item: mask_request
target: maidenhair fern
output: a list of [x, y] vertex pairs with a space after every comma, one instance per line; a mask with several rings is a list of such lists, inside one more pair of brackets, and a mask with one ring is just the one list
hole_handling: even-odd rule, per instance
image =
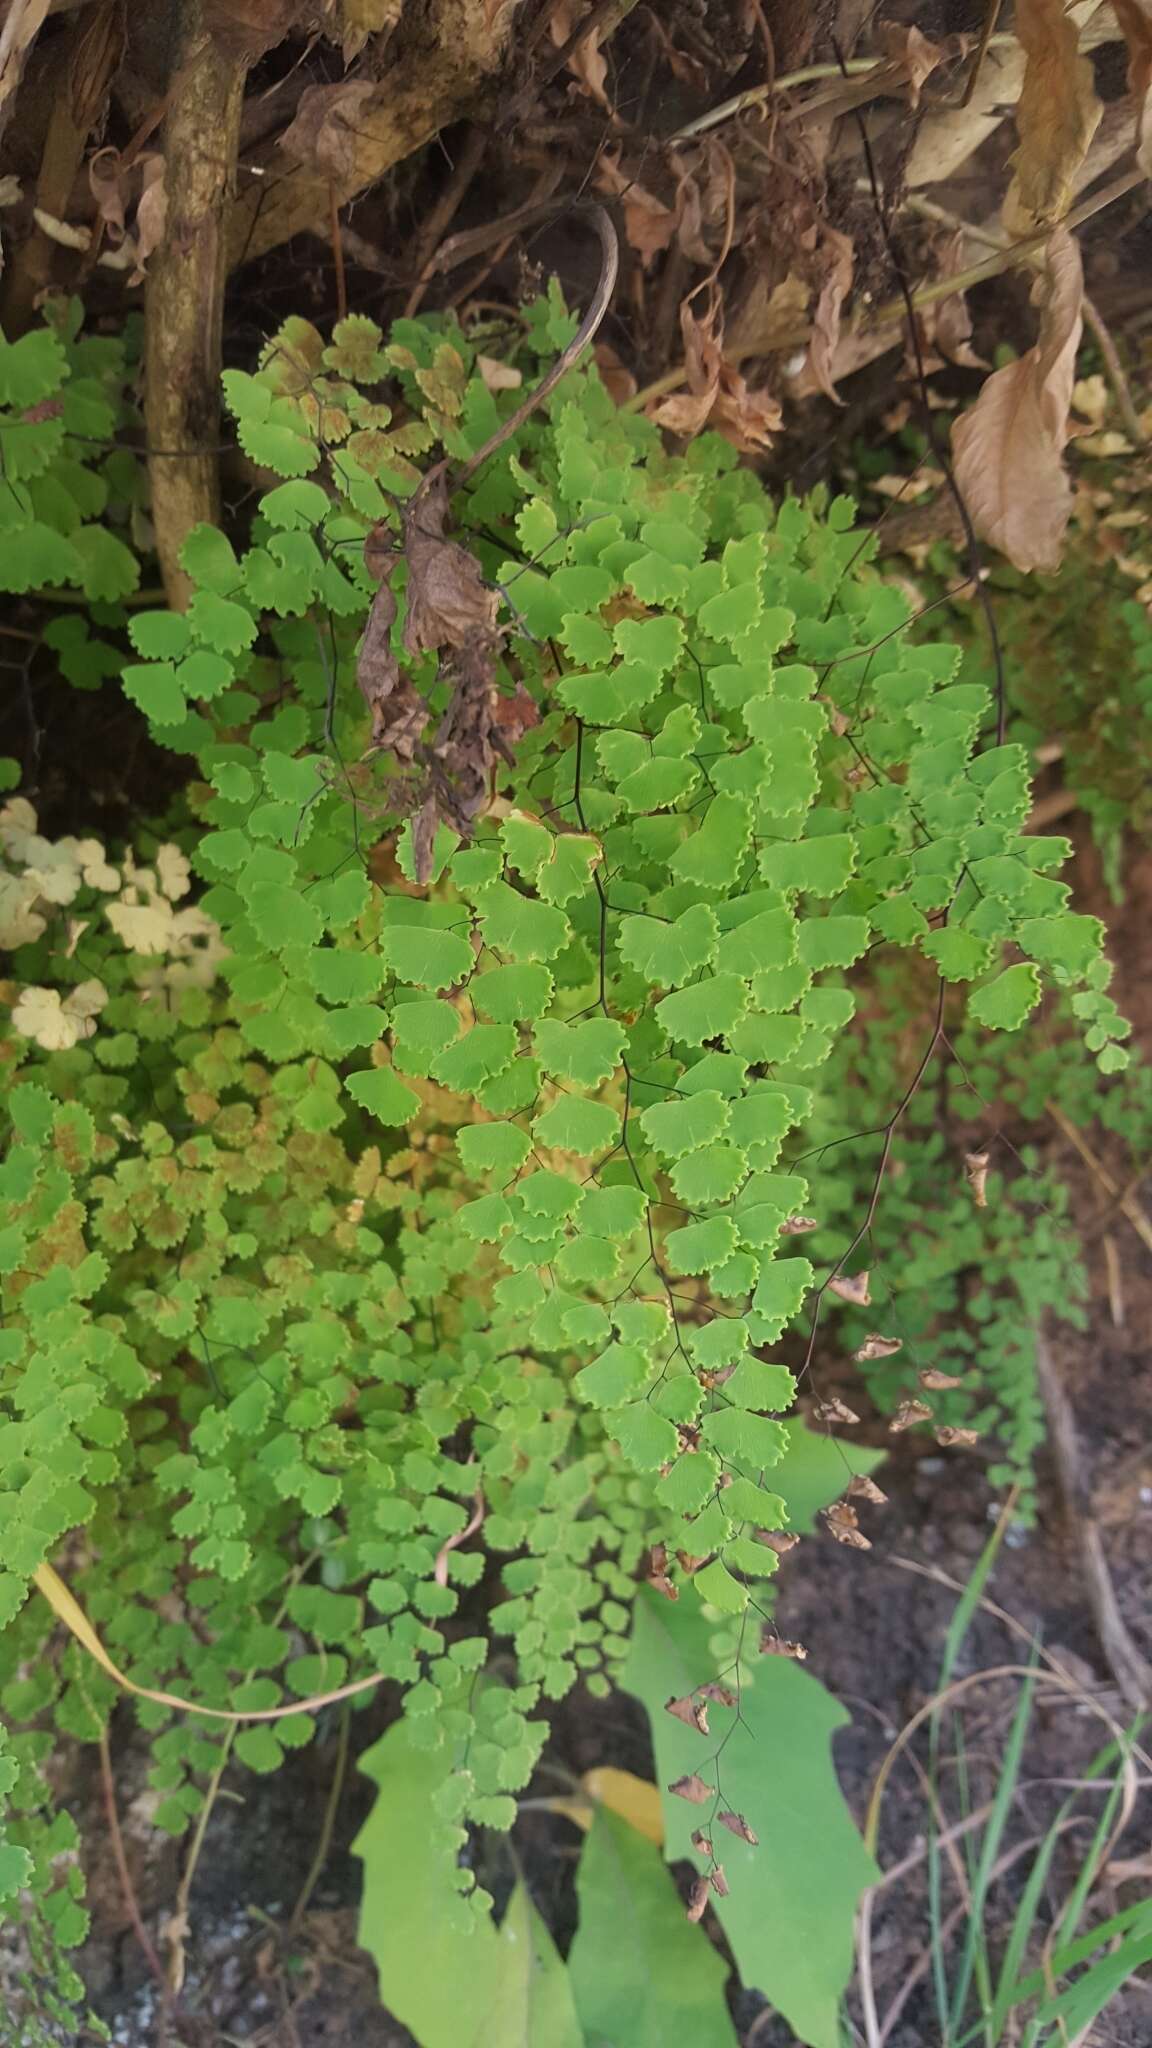
[[[457, 327], [400, 321], [390, 341], [356, 315], [328, 343], [297, 319], [225, 391], [246, 456], [276, 476], [245, 534], [198, 527], [186, 541], [187, 611], [105, 608], [101, 630], [131, 644], [121, 682], [160, 744], [196, 761], [192, 820], [168, 844], [109, 854], [83, 839], [49, 845], [23, 799], [5, 813], [15, 1004], [7, 1044], [11, 1136], [2, 1166], [0, 1694], [20, 1775], [13, 1834], [42, 1858], [44, 1718], [91, 1737], [114, 1690], [78, 1649], [44, 1660], [51, 1610], [27, 1592], [38, 1566], [55, 1557], [116, 1663], [136, 1685], [234, 1711], [267, 1710], [375, 1673], [403, 1685], [413, 1735], [441, 1760], [434, 1804], [445, 1827], [509, 1825], [547, 1733], [547, 1706], [580, 1679], [602, 1692], [623, 1667], [638, 1578], [735, 1619], [760, 1598], [785, 1510], [772, 1485], [801, 1366], [870, 1332], [854, 1216], [811, 1145], [829, 1135], [839, 1058], [883, 947], [919, 961], [927, 982], [918, 1038], [892, 1063], [886, 1117], [960, 1006], [993, 1031], [1021, 1026], [1048, 984], [1067, 989], [1102, 1068], [1124, 1062], [1097, 922], [1067, 910], [1063, 841], [1026, 834], [1028, 763], [1020, 746], [990, 744], [988, 693], [954, 681], [954, 650], [908, 642], [905, 598], [874, 573], [847, 500], [774, 503], [715, 436], [676, 456], [582, 371], [457, 494], [447, 527], [409, 516], [424, 461], [462, 462], [498, 428], [501, 410]], [[43, 403], [36, 462], [5, 489], [14, 588], [76, 582], [103, 601], [119, 597], [102, 526], [103, 486], [67, 436], [103, 434], [86, 350], [45, 333], [0, 355], [14, 434]], [[160, 1826], [182, 1831], [221, 1752], [218, 1728], [145, 1701]], [[233, 1754], [263, 1772], [313, 1730], [307, 1710], [240, 1730]], [[458, 533], [487, 622], [445, 626], [448, 556], [420, 556]], [[573, 330], [554, 295], [529, 312], [523, 358], [550, 357]], [[492, 1559], [499, 1566], [496, 1604], [468, 1599]]]

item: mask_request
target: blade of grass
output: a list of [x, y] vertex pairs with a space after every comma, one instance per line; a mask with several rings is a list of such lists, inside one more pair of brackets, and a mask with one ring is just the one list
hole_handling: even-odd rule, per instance
[[[983, 2010], [987, 2013], [991, 1997], [991, 1983], [984, 1940], [985, 1912], [992, 1872], [998, 1859], [1019, 1776], [1027, 1730], [1030, 1722], [1038, 1665], [1038, 1652], [1033, 1648], [1031, 1676], [1021, 1686], [989, 1820], [980, 1845], [980, 1853], [973, 1880], [972, 1906], [951, 2003], [950, 2022], [952, 2034], [959, 2030], [978, 1958], [981, 1964], [979, 1975]], [[988, 2033], [990, 2048], [996, 2037]]]
[[1152, 1960], [1152, 1933], [1140, 1939], [1126, 1938], [1117, 1949], [1092, 1966], [1088, 1972], [1040, 2012], [1041, 2023], [1058, 2027], [1062, 2024], [1077, 2038], [1081, 2037], [1134, 1972]]

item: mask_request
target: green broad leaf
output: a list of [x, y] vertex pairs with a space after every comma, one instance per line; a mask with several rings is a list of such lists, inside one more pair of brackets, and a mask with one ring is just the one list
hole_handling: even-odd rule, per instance
[[781, 889], [804, 892], [819, 897], [835, 897], [847, 886], [854, 870], [856, 855], [856, 841], [851, 833], [836, 833], [792, 843], [785, 842], [764, 847], [760, 855], [760, 871], [764, 880]]
[[[764, 1658], [741, 1691], [739, 1721], [725, 1717], [722, 1781], [724, 1807], [743, 1816], [758, 1840], [756, 1848], [716, 1825], [711, 1831], [724, 1863], [730, 1892], [712, 1900], [746, 1986], [761, 1990], [808, 2048], [840, 2048], [839, 2005], [851, 1971], [855, 1914], [860, 1893], [878, 1877], [845, 1807], [832, 1760], [831, 1737], [849, 1718], [810, 1675], [790, 1659]], [[649, 1713], [661, 1787], [702, 1770], [700, 1736], [664, 1711], [664, 1703], [718, 1677], [710, 1623], [689, 1602], [668, 1603], [643, 1588], [634, 1609], [633, 1637], [620, 1683], [640, 1698]], [[665, 1857], [706, 1867], [689, 1840], [700, 1819], [695, 1806], [664, 1792]], [[770, 1757], [788, 1758], [787, 1770], [764, 1768]]]
[[532, 1125], [533, 1137], [538, 1145], [572, 1152], [588, 1157], [605, 1152], [618, 1142], [621, 1125], [621, 1113], [609, 1105], [573, 1095], [562, 1095]]
[[655, 1471], [675, 1458], [679, 1450], [679, 1438], [674, 1424], [658, 1412], [648, 1401], [639, 1400], [613, 1411], [606, 1423], [628, 1462], [638, 1471]]
[[179, 724], [187, 714], [187, 703], [172, 666], [166, 661], [144, 664], [126, 664], [121, 671], [121, 683], [125, 693], [153, 723], [161, 726]]
[[747, 1007], [748, 995], [746, 985], [738, 975], [731, 973], [716, 973], [705, 976], [692, 986], [665, 996], [656, 1006], [655, 1014], [670, 1039], [691, 1046], [701, 1046], [712, 1039], [725, 1037], [741, 1019]]
[[719, 934], [714, 913], [705, 905], [694, 905], [671, 922], [649, 916], [626, 915], [621, 919], [618, 942], [621, 959], [655, 985], [671, 989], [679, 987], [711, 962], [716, 952]]
[[495, 951], [509, 954], [516, 961], [547, 962], [563, 950], [570, 937], [569, 923], [563, 912], [554, 906], [526, 897], [506, 883], [495, 882], [483, 891], [477, 901], [485, 943]]
[[989, 966], [989, 943], [961, 927], [946, 926], [921, 938], [921, 951], [936, 962], [944, 979], [950, 981], [967, 981], [976, 979]]
[[548, 968], [535, 962], [521, 965], [506, 965], [480, 973], [470, 982], [470, 994], [477, 1010], [495, 1022], [529, 1021], [540, 1017], [550, 1001], [553, 988], [553, 976]]
[[42, 521], [32, 519], [23, 522], [12, 532], [3, 534], [3, 558], [0, 562], [0, 588], [16, 593], [23, 593], [42, 585], [67, 585], [78, 581], [80, 569], [79, 557], [70, 541]]
[[642, 1112], [638, 1120], [647, 1142], [667, 1159], [675, 1160], [722, 1136], [730, 1121], [732, 1105], [717, 1092], [705, 1091], [689, 1096], [654, 1105]]
[[729, 893], [737, 880], [750, 840], [751, 828], [749, 807], [742, 799], [721, 793], [712, 798], [698, 830], [677, 849], [669, 864], [672, 873], [679, 879], [717, 893]]
[[486, 1081], [503, 1072], [516, 1057], [518, 1040], [514, 1027], [509, 1025], [477, 1024], [433, 1059], [431, 1070], [435, 1079], [454, 1092], [476, 1094]]
[[871, 936], [869, 920], [862, 916], [830, 915], [823, 918], [801, 920], [798, 934], [798, 952], [800, 961], [814, 972], [828, 968], [849, 966], [867, 950]]
[[686, 1226], [670, 1232], [665, 1241], [665, 1250], [671, 1272], [683, 1274], [702, 1273], [722, 1264], [737, 1247], [738, 1235], [733, 1221], [726, 1215], [717, 1215], [700, 1223]]
[[181, 546], [179, 555], [180, 565], [191, 579], [201, 590], [227, 596], [239, 589], [242, 579], [239, 561], [227, 536], [216, 525], [202, 522], [192, 527]]
[[0, 334], [0, 402], [22, 412], [36, 406], [59, 391], [68, 375], [68, 360], [60, 340], [47, 326], [39, 326], [12, 343]]
[[791, 1372], [785, 1366], [753, 1358], [744, 1358], [724, 1386], [725, 1396], [737, 1406], [752, 1411], [782, 1413], [792, 1406], [796, 1393], [796, 1382]]
[[470, 1173], [492, 1173], [505, 1180], [512, 1178], [528, 1156], [531, 1149], [529, 1136], [518, 1126], [503, 1121], [466, 1126], [457, 1133], [456, 1143], [464, 1168]]
[[755, 626], [763, 605], [761, 589], [758, 581], [748, 580], [708, 598], [699, 610], [698, 619], [701, 630], [712, 638], [732, 642], [740, 639]]
[[641, 1190], [634, 1186], [620, 1185], [602, 1187], [592, 1186], [585, 1188], [577, 1215], [580, 1231], [594, 1237], [610, 1240], [623, 1240], [630, 1236], [642, 1225], [647, 1209], [647, 1201]]
[[580, 1858], [576, 1881], [579, 1923], [567, 1961], [577, 2012], [589, 2048], [710, 2048], [738, 2048], [724, 1993], [726, 1967], [702, 1928], [688, 1924], [680, 1897], [659, 1850], [616, 1814], [599, 1806]]
[[353, 1074], [345, 1082], [346, 1091], [381, 1124], [395, 1127], [407, 1125], [420, 1110], [420, 1098], [402, 1082], [398, 1075], [389, 1067], [379, 1067]]
[[243, 605], [209, 590], [198, 590], [190, 601], [186, 615], [195, 637], [208, 647], [222, 654], [238, 654], [251, 647], [257, 636], [257, 624], [250, 611]]
[[640, 1347], [634, 1344], [613, 1341], [601, 1354], [578, 1374], [574, 1383], [580, 1398], [599, 1408], [615, 1408], [635, 1398], [642, 1390], [652, 1369], [651, 1362]]
[[749, 980], [757, 971], [777, 971], [790, 965], [796, 958], [798, 926], [796, 918], [789, 909], [762, 911], [724, 933], [720, 941], [715, 962], [717, 971], [738, 974]]
[[[497, 1936], [497, 1974], [490, 2003], [479, 2007], [473, 1990], [466, 2009], [469, 2015], [461, 2029], [458, 2016], [456, 2041], [473, 2048], [539, 2048], [587, 2048], [577, 2016], [569, 1973], [522, 1880], [516, 1885]], [[426, 2035], [421, 2037], [422, 2048], [438, 2048]]]
[[410, 1723], [401, 1720], [359, 1759], [360, 1768], [378, 1787], [372, 1811], [352, 1845], [364, 1868], [358, 1936], [360, 1944], [374, 1959], [388, 2008], [425, 2048], [458, 2048], [471, 2036], [462, 2029], [462, 2016], [486, 2013], [494, 2006], [504, 1967], [497, 1933], [486, 1911], [462, 1897], [456, 1880], [462, 1829], [435, 1820], [435, 1802], [456, 1762], [452, 1751], [427, 1750], [414, 1742]]
[[283, 529], [304, 530], [323, 524], [332, 509], [331, 500], [321, 486], [304, 480], [294, 480], [280, 485], [265, 493], [260, 502], [261, 513], [272, 524]]
[[749, 1588], [735, 1578], [720, 1559], [716, 1558], [693, 1576], [693, 1588], [699, 1600], [717, 1608], [724, 1613], [735, 1615], [744, 1613], [749, 1601]]
[[126, 545], [104, 527], [93, 525], [82, 527], [70, 537], [80, 563], [80, 581], [85, 594], [93, 600], [113, 602], [129, 595], [139, 587], [140, 573], [138, 558]]
[[803, 1257], [770, 1258], [762, 1262], [753, 1302], [754, 1309], [768, 1327], [762, 1341], [775, 1342], [787, 1322], [798, 1312], [815, 1277], [811, 1263]]
[[735, 1145], [718, 1142], [705, 1145], [687, 1153], [675, 1163], [671, 1177], [677, 1196], [690, 1208], [726, 1201], [737, 1190], [747, 1171], [745, 1153]]
[[753, 1470], [762, 1470], [775, 1466], [787, 1445], [787, 1433], [781, 1424], [766, 1417], [730, 1406], [721, 1406], [705, 1416], [701, 1425], [705, 1443], [722, 1459], [736, 1461]]
[[146, 660], [177, 660], [187, 652], [191, 644], [191, 633], [186, 618], [181, 614], [163, 610], [138, 612], [128, 622], [128, 634], [134, 648]]
[[[554, 1077], [582, 1087], [597, 1087], [612, 1077], [619, 1066], [624, 1044], [624, 1027], [614, 1020], [603, 1018], [590, 1018], [573, 1022], [546, 1019], [537, 1024], [534, 1033], [534, 1046], [544, 1071]], [[473, 987], [474, 998], [479, 1001], [479, 984]]]
[[1056, 916], [1028, 918], [1017, 928], [1016, 941], [1027, 954], [1053, 972], [1057, 980], [1063, 983], [1085, 976], [1100, 956], [1105, 933], [1105, 926], [1096, 917], [1066, 912]]
[[446, 989], [466, 980], [475, 966], [475, 956], [469, 942], [457, 933], [419, 925], [395, 925], [386, 927], [381, 935], [380, 948], [384, 960], [398, 980], [413, 985], [436, 989]]
[[1019, 1028], [1041, 997], [1041, 984], [1037, 968], [1030, 963], [1020, 963], [1006, 969], [992, 981], [973, 991], [968, 1000], [968, 1014], [976, 1022], [996, 1030], [1014, 1030]]

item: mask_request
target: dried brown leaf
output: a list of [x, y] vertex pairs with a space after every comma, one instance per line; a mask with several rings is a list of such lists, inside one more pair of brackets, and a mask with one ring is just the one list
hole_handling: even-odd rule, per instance
[[346, 65], [351, 63], [371, 36], [385, 34], [396, 26], [402, 13], [402, 0], [339, 0], [342, 54]]
[[1079, 28], [1065, 9], [1064, 0], [1016, 0], [1015, 31], [1026, 57], [1023, 86], [1015, 115], [1020, 144], [1013, 159], [1014, 175], [1003, 205], [1003, 224], [1014, 239], [1056, 223], [1067, 212], [1078, 172], [1101, 117], [1102, 107], [1095, 90], [1091, 63], [1079, 54]]
[[711, 286], [704, 315], [694, 313], [691, 297], [681, 304], [681, 318], [688, 388], [657, 402], [650, 415], [659, 425], [687, 438], [697, 433], [707, 424], [744, 453], [768, 446], [783, 420], [778, 400], [764, 390], [753, 390], [723, 353], [722, 303], [718, 289]]
[[656, 256], [669, 248], [677, 232], [677, 212], [620, 167], [619, 149], [604, 149], [598, 160], [595, 181], [600, 189], [619, 199], [623, 217], [625, 238], [638, 255], [644, 268], [649, 268]]
[[729, 1887], [723, 1866], [719, 1864], [715, 1864], [709, 1873], [710, 1882], [713, 1890], [718, 1896], [725, 1897], [729, 1895]]
[[956, 1388], [963, 1384], [963, 1376], [948, 1374], [936, 1368], [922, 1368], [917, 1375], [919, 1385], [926, 1390], [937, 1391], [944, 1391]]
[[707, 1785], [697, 1774], [693, 1773], [681, 1777], [668, 1785], [667, 1789], [670, 1794], [696, 1804], [708, 1803], [715, 1795], [715, 1788]]
[[476, 356], [476, 366], [486, 389], [492, 392], [521, 388], [523, 380], [523, 371], [482, 353]]
[[99, 218], [103, 222], [105, 239], [112, 246], [118, 246], [125, 237], [125, 195], [126, 177], [119, 148], [108, 146], [95, 152], [88, 162], [88, 180]]
[[833, 379], [833, 362], [840, 336], [842, 307], [853, 280], [854, 268], [854, 249], [850, 238], [839, 231], [826, 226], [821, 239], [819, 251], [819, 284], [805, 366], [817, 388], [836, 403], [841, 403]]
[[855, 1474], [850, 1481], [847, 1489], [848, 1495], [866, 1500], [875, 1505], [883, 1505], [887, 1503], [888, 1497], [869, 1475]]
[[1113, 0], [1114, 10], [1128, 46], [1127, 83], [1134, 102], [1136, 114], [1136, 150], [1138, 166], [1148, 175], [1152, 175], [1152, 7], [1147, 0]]
[[931, 1420], [933, 1411], [927, 1404], [914, 1399], [902, 1402], [889, 1422], [889, 1433], [902, 1433], [921, 1423]]
[[889, 21], [879, 21], [876, 28], [876, 41], [889, 63], [907, 83], [909, 90], [909, 102], [913, 108], [919, 106], [921, 86], [943, 61], [955, 54], [954, 47], [929, 40], [916, 26], [907, 26]]
[[302, 0], [205, 0], [204, 21], [214, 42], [223, 50], [245, 65], [255, 64], [263, 55], [281, 42], [305, 11]]
[[761, 1632], [760, 1649], [762, 1654], [775, 1655], [802, 1662], [807, 1660], [808, 1653], [804, 1644], [781, 1637], [775, 1630], [772, 1624], [766, 1624]]
[[762, 1529], [755, 1532], [757, 1540], [780, 1556], [786, 1555], [799, 1544], [800, 1538], [794, 1532], [781, 1530], [768, 1530]]
[[966, 1154], [964, 1159], [965, 1175], [976, 1207], [982, 1209], [987, 1207], [986, 1188], [987, 1176], [991, 1157], [985, 1150], [979, 1152]]
[[979, 1432], [973, 1429], [954, 1426], [942, 1426], [936, 1432], [936, 1440], [943, 1447], [971, 1447], [979, 1442]]
[[1082, 321], [1083, 280], [1079, 248], [1073, 237], [1063, 229], [1053, 232], [1046, 247], [1046, 264], [1035, 289], [1041, 308], [1037, 343], [1021, 357], [989, 375], [974, 405], [953, 423], [952, 436], [955, 478], [978, 537], [998, 547], [1018, 569], [1053, 571], [1059, 565], [1064, 535], [1072, 507], [1072, 489], [1061, 458], [1069, 435], [1069, 414]]
[[686, 1916], [689, 1922], [695, 1924], [701, 1920], [708, 1903], [711, 1888], [707, 1875], [695, 1879], [692, 1885], [686, 1910]]
[[858, 1306], [870, 1306], [869, 1274], [865, 1271], [851, 1276], [837, 1275], [828, 1282], [828, 1289], [840, 1299]]
[[637, 379], [611, 344], [598, 340], [593, 349], [594, 358], [602, 382], [616, 405], [622, 406], [635, 397], [638, 389]]
[[691, 1831], [690, 1839], [692, 1846], [702, 1854], [711, 1859], [713, 1855], [713, 1845], [711, 1837], [701, 1829]]
[[165, 182], [165, 162], [163, 156], [153, 153], [141, 159], [143, 184], [134, 219], [136, 264], [128, 283], [135, 285], [141, 282], [145, 274], [148, 259], [163, 240], [167, 215], [167, 192]]
[[758, 1846], [758, 1838], [747, 1822], [743, 1815], [731, 1810], [724, 1810], [717, 1814], [718, 1822], [734, 1835], [752, 1846]]
[[358, 78], [334, 85], [314, 85], [306, 87], [300, 97], [294, 119], [280, 137], [280, 146], [288, 155], [336, 178], [349, 177], [355, 170], [358, 134], [370, 122], [369, 105], [380, 90], [377, 80]]
[[665, 1702], [665, 1711], [704, 1736], [709, 1734], [707, 1707], [705, 1701], [699, 1701], [689, 1695], [679, 1698], [673, 1697]]
[[826, 1423], [837, 1422], [848, 1425], [860, 1423], [860, 1416], [838, 1397], [833, 1397], [816, 1403], [813, 1410], [814, 1418], [819, 1422]]
[[779, 1235], [786, 1236], [805, 1234], [819, 1227], [817, 1219], [797, 1215], [788, 1218], [781, 1224]]
[[730, 1688], [717, 1681], [708, 1681], [697, 1688], [698, 1693], [706, 1699], [729, 1708], [735, 1708], [738, 1703], [737, 1694]]
[[892, 1356], [902, 1348], [902, 1340], [887, 1337], [878, 1333], [870, 1333], [859, 1348], [852, 1355], [856, 1362], [867, 1362]]
[[[606, 90], [607, 64], [601, 49], [599, 32], [594, 26], [566, 59], [566, 66], [577, 82], [578, 89], [609, 111], [611, 106]], [[555, 0], [549, 24], [550, 37], [557, 48], [564, 45], [590, 11], [590, 5], [580, 4], [580, 0]]]

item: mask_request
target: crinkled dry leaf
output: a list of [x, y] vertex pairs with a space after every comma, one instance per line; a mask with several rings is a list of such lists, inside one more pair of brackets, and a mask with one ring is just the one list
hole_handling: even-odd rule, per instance
[[370, 36], [381, 36], [396, 26], [402, 11], [402, 0], [339, 0], [342, 55], [347, 66], [358, 55]]
[[859, 1423], [860, 1419], [859, 1415], [837, 1396], [819, 1402], [814, 1406], [813, 1413], [815, 1420], [823, 1423], [838, 1422], [849, 1425]]
[[289, 155], [337, 178], [352, 174], [356, 163], [357, 131], [370, 124], [369, 105], [381, 89], [374, 79], [358, 78], [334, 85], [310, 85], [301, 93], [295, 117], [279, 139], [279, 146]]
[[732, 1810], [723, 1810], [718, 1813], [717, 1821], [731, 1833], [751, 1846], [758, 1846], [758, 1838], [747, 1822], [744, 1816]]
[[942, 62], [956, 53], [957, 38], [950, 38], [947, 44], [933, 42], [915, 26], [907, 26], [889, 21], [879, 21], [876, 26], [875, 39], [891, 66], [908, 82], [910, 105], [914, 108], [919, 106], [921, 87]]
[[692, 1885], [686, 1910], [686, 1916], [689, 1922], [695, 1924], [701, 1920], [709, 1899], [711, 1887], [707, 1875], [695, 1879]]
[[1015, 31], [1026, 57], [1023, 86], [1015, 115], [1020, 144], [1014, 158], [1014, 174], [1001, 212], [1008, 234], [1018, 239], [1059, 221], [1068, 210], [1076, 177], [1101, 117], [1102, 107], [1095, 90], [1091, 63], [1079, 54], [1079, 28], [1061, 0], [1016, 0]]
[[593, 355], [601, 380], [613, 401], [619, 406], [627, 403], [636, 396], [638, 385], [635, 375], [624, 363], [617, 351], [607, 342], [597, 341], [593, 349]]
[[1114, 11], [1128, 46], [1127, 83], [1134, 102], [1136, 117], [1136, 152], [1138, 165], [1147, 175], [1152, 175], [1152, 7], [1147, 0], [1113, 0]]
[[88, 162], [88, 180], [99, 218], [103, 223], [106, 238], [113, 247], [123, 240], [125, 231], [124, 187], [125, 177], [120, 150], [112, 146], [107, 146], [95, 152]]
[[808, 1653], [807, 1648], [802, 1644], [780, 1636], [775, 1630], [773, 1625], [769, 1623], [761, 1630], [760, 1649], [762, 1654], [775, 1655], [802, 1662], [807, 1660]]
[[781, 1556], [786, 1555], [799, 1544], [800, 1537], [792, 1531], [760, 1529], [755, 1532], [758, 1541]]
[[690, 1839], [692, 1846], [711, 1860], [714, 1852], [712, 1838], [701, 1829], [691, 1831]]
[[844, 1301], [860, 1306], [870, 1306], [869, 1276], [868, 1272], [862, 1272], [851, 1276], [837, 1275], [828, 1282], [828, 1290]]
[[964, 1162], [966, 1179], [973, 1196], [975, 1207], [982, 1209], [987, 1206], [986, 1191], [987, 1176], [990, 1162], [990, 1154], [984, 1150], [979, 1152], [966, 1154]]
[[805, 1234], [819, 1227], [818, 1219], [796, 1215], [788, 1218], [781, 1224], [779, 1235], [786, 1236]]
[[729, 1895], [729, 1887], [723, 1865], [715, 1864], [709, 1872], [709, 1876], [712, 1889], [718, 1896], [725, 1897]]
[[128, 283], [138, 285], [144, 278], [148, 259], [163, 240], [167, 211], [167, 194], [164, 177], [165, 165], [163, 156], [153, 153], [141, 160], [143, 185], [134, 220], [135, 246], [135, 267]]
[[889, 1498], [870, 1476], [862, 1474], [854, 1474], [850, 1481], [847, 1490], [848, 1495], [866, 1500], [875, 1505], [885, 1505]]
[[[593, 26], [566, 59], [566, 66], [576, 81], [578, 89], [610, 112], [612, 108], [606, 91], [607, 65], [600, 46], [600, 31]], [[590, 4], [582, 4], [582, 0], [554, 0], [548, 31], [557, 49], [565, 44], [591, 10]]]
[[819, 284], [805, 366], [817, 388], [836, 403], [841, 403], [833, 379], [833, 362], [840, 336], [842, 306], [853, 280], [854, 266], [854, 249], [850, 238], [837, 230], [825, 226], [819, 248]]
[[690, 438], [708, 425], [744, 453], [767, 447], [783, 421], [779, 402], [765, 390], [753, 390], [723, 353], [722, 304], [718, 288], [710, 286], [708, 305], [702, 318], [694, 313], [690, 297], [680, 306], [688, 391], [674, 393], [656, 404], [649, 415], [660, 425], [677, 434]]
[[852, 1355], [856, 1362], [867, 1362], [892, 1356], [902, 1348], [902, 1340], [884, 1336], [878, 1333], [870, 1333], [859, 1348]]
[[91, 980], [79, 984], [63, 1001], [59, 991], [33, 985], [22, 991], [11, 1012], [12, 1025], [19, 1035], [32, 1040], [46, 1050], [57, 1051], [68, 1050], [95, 1033], [97, 1016], [108, 1000], [107, 991], [99, 981]]
[[933, 1411], [927, 1404], [911, 1398], [900, 1404], [888, 1425], [890, 1433], [900, 1433], [908, 1430], [921, 1423], [931, 1420]]
[[850, 1547], [866, 1550], [872, 1547], [870, 1540], [859, 1531], [857, 1512], [844, 1500], [830, 1506], [824, 1513], [830, 1532], [837, 1541]]
[[942, 1447], [971, 1447], [979, 1442], [979, 1432], [973, 1429], [954, 1426], [942, 1426], [936, 1432], [936, 1440]]
[[941, 1391], [953, 1389], [963, 1384], [963, 1376], [949, 1374], [937, 1368], [922, 1368], [917, 1375], [919, 1385], [926, 1390]]
[[1034, 290], [1041, 307], [1038, 340], [1023, 356], [989, 375], [974, 405], [954, 422], [952, 436], [955, 478], [978, 537], [999, 547], [1017, 569], [1053, 571], [1058, 566], [1073, 496], [1061, 456], [1069, 435], [1069, 413], [1081, 327], [1083, 284], [1079, 247], [1063, 229], [1053, 232], [1046, 247], [1046, 264]]
[[730, 1688], [717, 1681], [708, 1681], [697, 1688], [698, 1693], [706, 1699], [729, 1708], [735, 1708], [738, 1703], [737, 1694]]
[[519, 388], [523, 380], [522, 372], [513, 366], [481, 353], [476, 356], [476, 365], [486, 389], [494, 393], [499, 391]]
[[688, 1695], [680, 1698], [673, 1697], [665, 1702], [665, 1711], [706, 1737], [710, 1732], [708, 1723], [707, 1704]]
[[715, 1788], [708, 1785], [697, 1774], [693, 1773], [681, 1777], [667, 1786], [668, 1792], [691, 1803], [702, 1804], [709, 1802], [715, 1795]]

